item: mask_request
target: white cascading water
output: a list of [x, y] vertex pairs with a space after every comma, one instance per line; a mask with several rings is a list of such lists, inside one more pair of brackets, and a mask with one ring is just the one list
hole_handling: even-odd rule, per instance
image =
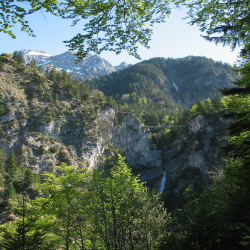
[[166, 171], [163, 171], [163, 176], [161, 182], [160, 189], [159, 187], [159, 192], [157, 193], [162, 193], [164, 189], [166, 177]]

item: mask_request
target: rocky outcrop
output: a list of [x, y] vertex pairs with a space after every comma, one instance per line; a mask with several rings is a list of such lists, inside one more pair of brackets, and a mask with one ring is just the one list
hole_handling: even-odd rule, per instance
[[[220, 148], [220, 141], [224, 136], [227, 123], [217, 115], [198, 115], [191, 120], [179, 136], [160, 152], [149, 139], [149, 132], [139, 120], [131, 114], [125, 113], [115, 118], [115, 111], [98, 95], [92, 96], [87, 90], [81, 89], [81, 99], [73, 95], [71, 90], [66, 89], [63, 84], [55, 84], [49, 81], [44, 81], [44, 77], [41, 73], [23, 65], [18, 65], [12, 59], [4, 58], [0, 65], [0, 146], [9, 155], [14, 150], [20, 162], [26, 167], [41, 175], [46, 171], [55, 171], [54, 167], [62, 162], [76, 166], [80, 168], [86, 166], [91, 170], [112, 154], [112, 148], [121, 148], [126, 159], [135, 174], [140, 174], [141, 181], [146, 181], [150, 187], [158, 189], [163, 175], [163, 170], [167, 171], [164, 191], [168, 191], [166, 198], [169, 207], [173, 204], [177, 205], [184, 200], [182, 194], [185, 188], [189, 186], [197, 187], [208, 184], [208, 178], [206, 172], [223, 163]], [[56, 101], [52, 98], [55, 87], [59, 93]]]
[[26, 64], [31, 62], [32, 60], [36, 60], [37, 64], [42, 64], [45, 60], [46, 62], [47, 58], [51, 57], [51, 55], [44, 51], [40, 50], [24, 50], [20, 51], [22, 52], [24, 60]]
[[[115, 124], [115, 111], [111, 107], [105, 106], [102, 99], [102, 109], [94, 103], [98, 101], [98, 96], [92, 96], [89, 92], [85, 101], [77, 99], [73, 96], [70, 91], [66, 92], [63, 85], [57, 85], [57, 89], [60, 93], [56, 101], [49, 101], [54, 87], [53, 82], [47, 81], [42, 83], [44, 78], [41, 73], [23, 65], [18, 66], [18, 70], [16, 70], [16, 62], [10, 59], [6, 58], [7, 62], [1, 65], [0, 80], [1, 80], [0, 91], [0, 103], [1, 107], [0, 120], [0, 146], [9, 156], [12, 150], [15, 152], [20, 163], [24, 166], [41, 175], [46, 171], [55, 172], [55, 166], [65, 161], [68, 164], [77, 166], [79, 168], [87, 166], [90, 170], [97, 167], [106, 158], [112, 154], [112, 149], [121, 147], [129, 165], [136, 174], [140, 174], [143, 181], [147, 181], [153, 187], [157, 187], [160, 178], [162, 173], [162, 162], [160, 153], [150, 141], [148, 137], [148, 132], [144, 126], [137, 118], [130, 114], [124, 114], [120, 120], [120, 124]], [[82, 96], [87, 95], [83, 91]], [[22, 74], [18, 73], [22, 70]]]
[[163, 170], [163, 164], [160, 150], [157, 150], [154, 144], [150, 141], [148, 136], [149, 132], [140, 121], [140, 120], [131, 114], [126, 114], [119, 125], [114, 125], [114, 117], [115, 113], [113, 109], [110, 108], [102, 112], [99, 116], [99, 121], [100, 125], [105, 133], [106, 141], [111, 144], [116, 148], [120, 147], [123, 151], [123, 153], [129, 165], [132, 169], [135, 174], [139, 174], [142, 181], [146, 181], [150, 186], [158, 189], [162, 174]]
[[202, 186], [207, 186], [209, 181], [208, 177], [208, 172], [212, 170], [215, 167], [223, 165], [223, 156], [219, 146], [226, 142], [222, 140], [226, 133], [225, 128], [229, 123], [216, 114], [210, 115], [202, 115], [200, 114], [195, 117], [188, 123], [186, 128], [178, 138], [168, 146], [164, 148], [162, 153], [164, 164], [164, 169], [166, 169], [166, 178], [164, 191], [168, 192], [167, 193], [165, 200], [169, 208], [176, 208], [181, 206], [185, 200], [183, 194], [184, 190], [189, 187], [195, 188], [199, 188]]
[[69, 72], [73, 73], [73, 72], [77, 73], [81, 75], [83, 79], [87, 78], [98, 77], [102, 75], [108, 74], [115, 71], [113, 67], [109, 62], [97, 55], [89, 54], [78, 63], [76, 64], [75, 59], [76, 61], [76, 57], [72, 52], [68, 51], [59, 55], [52, 56], [50, 57], [45, 61], [41, 64], [44, 69], [49, 66], [51, 68], [55, 66], [59, 70], [63, 69]]

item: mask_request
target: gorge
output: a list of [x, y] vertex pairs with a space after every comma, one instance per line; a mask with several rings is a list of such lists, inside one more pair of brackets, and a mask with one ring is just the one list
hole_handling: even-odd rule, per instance
[[[55, 166], [63, 162], [80, 168], [86, 166], [90, 169], [108, 167], [104, 165], [108, 159], [112, 159], [119, 152], [125, 156], [128, 164], [132, 169], [133, 173], [140, 176], [141, 181], [146, 182], [151, 189], [155, 189], [159, 192], [166, 192], [166, 202], [177, 205], [183, 201], [182, 192], [189, 186], [208, 185], [208, 180], [207, 172], [222, 164], [222, 156], [219, 149], [220, 141], [226, 133], [224, 129], [227, 124], [218, 114], [205, 115], [199, 114], [193, 117], [185, 126], [181, 125], [173, 126], [172, 130], [178, 130], [178, 136], [162, 148], [157, 148], [150, 138], [151, 132], [139, 119], [129, 112], [120, 111], [111, 104], [101, 91], [97, 90], [90, 93], [87, 88], [87, 84], [80, 85], [81, 88], [71, 83], [63, 82], [67, 80], [54, 82], [45, 79], [42, 73], [23, 65], [19, 65], [11, 59], [2, 56], [0, 77], [1, 83], [1, 103], [3, 110], [0, 117], [1, 130], [0, 145], [9, 157], [13, 150], [18, 160], [25, 167], [42, 176], [45, 171], [55, 172]], [[179, 82], [178, 89], [175, 93], [181, 95], [183, 86]], [[149, 96], [145, 105], [152, 106]], [[169, 84], [161, 80], [159, 85]]]

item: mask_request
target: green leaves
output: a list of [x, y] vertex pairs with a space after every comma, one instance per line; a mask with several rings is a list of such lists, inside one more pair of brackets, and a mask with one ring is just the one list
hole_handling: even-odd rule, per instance
[[83, 29], [83, 33], [79, 33], [71, 39], [65, 42], [71, 50], [76, 50], [79, 61], [88, 54], [89, 50], [99, 54], [106, 50], [113, 51], [117, 54], [126, 49], [128, 53], [140, 59], [140, 57], [137, 52], [138, 47], [138, 43], [148, 48], [148, 43], [151, 38], [152, 30], [146, 26], [151, 26], [155, 23], [163, 22], [166, 17], [170, 14], [169, 2], [165, 0], [158, 0], [152, 1], [146, 0], [128, 1], [115, 1], [111, 0], [107, 1], [98, 0], [88, 1], [74, 1], [68, 0], [64, 2], [60, 2], [49, 0], [44, 1], [36, 0], [29, 0], [30, 8], [27, 10], [17, 5], [25, 0], [21, 0], [14, 4], [11, 0], [0, 0], [0, 31], [8, 34], [15, 39], [12, 29], [16, 23], [21, 23], [21, 30], [29, 33], [29, 35], [34, 36], [33, 31], [25, 19], [27, 15], [31, 14], [38, 10], [42, 9], [55, 15], [63, 18], [72, 19], [73, 21], [72, 25], [76, 25], [81, 19], [88, 20]]
[[156, 249], [164, 235], [164, 227], [168, 220], [168, 216], [161, 202], [159, 196], [149, 192], [144, 183], [140, 183], [138, 176], [134, 176], [124, 161], [125, 159], [119, 155], [109, 173], [100, 172], [95, 172], [91, 181], [90, 184], [89, 194], [91, 195], [91, 209], [93, 212], [93, 217], [96, 234], [102, 239], [106, 249], [134, 249], [138, 248], [147, 249]]
[[[78, 169], [74, 166], [67, 166], [64, 162], [60, 166], [56, 166], [56, 173], [45, 173], [46, 178], [42, 184], [38, 185], [40, 196], [33, 201], [23, 196], [20, 203], [12, 198], [11, 189], [15, 190], [11, 182], [8, 199], [13, 199], [11, 203], [15, 212], [16, 218], [14, 222], [6, 223], [0, 227], [0, 243], [1, 249], [83, 249], [151, 249], [157, 249], [165, 233], [165, 227], [169, 220], [169, 216], [164, 208], [159, 196], [149, 191], [145, 184], [140, 182], [139, 177], [132, 174], [123, 157], [118, 155], [110, 172], [86, 172], [86, 169]], [[28, 172], [26, 180], [31, 175]]]
[[18, 249], [22, 250], [49, 249], [54, 249], [52, 246], [52, 241], [49, 242], [49, 237], [48, 230], [50, 226], [42, 216], [36, 213], [36, 207], [28, 198], [23, 196], [19, 204], [17, 202], [13, 203], [15, 207], [16, 220], [8, 223], [6, 223], [0, 226], [0, 245], [1, 249], [8, 250]]
[[216, 44], [221, 43], [224, 45], [229, 45], [233, 49], [238, 45], [242, 46], [241, 54], [244, 55], [248, 53], [249, 45], [249, 20], [250, 6], [244, 1], [213, 0], [197, 0], [187, 1], [179, 1], [180, 4], [184, 4], [189, 8], [188, 15], [191, 19], [190, 24], [197, 24], [202, 32], [206, 32], [206, 36], [203, 36], [206, 40], [215, 42]]

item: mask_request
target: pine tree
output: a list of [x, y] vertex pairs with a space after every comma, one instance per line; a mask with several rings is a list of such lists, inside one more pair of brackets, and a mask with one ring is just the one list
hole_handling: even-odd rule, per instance
[[233, 193], [228, 194], [228, 208], [231, 212], [231, 220], [241, 233], [242, 238], [237, 240], [244, 242], [243, 244], [250, 246], [250, 240], [246, 237], [249, 235], [250, 221], [250, 187], [249, 183], [250, 177], [250, 129], [250, 120], [249, 116], [250, 110], [250, 101], [249, 97], [250, 91], [250, 61], [247, 61], [240, 67], [241, 77], [233, 83], [237, 86], [229, 89], [223, 89], [221, 92], [228, 97], [228, 113], [224, 114], [224, 118], [234, 119], [235, 122], [228, 127], [229, 133], [228, 144], [222, 148], [227, 154], [228, 158], [226, 167], [224, 168], [225, 178], [225, 182], [235, 185]]
[[37, 212], [32, 206], [29, 199], [23, 196], [21, 200], [21, 204], [15, 206], [15, 214], [17, 217], [16, 221], [7, 223], [1, 226], [0, 230], [1, 234], [0, 239], [0, 245], [1, 249], [8, 250], [44, 250], [55, 249], [52, 243], [53, 241], [49, 242], [47, 237], [49, 230], [51, 224], [41, 220], [41, 215], [36, 214]]
[[13, 201], [17, 199], [17, 194], [12, 182], [8, 182], [6, 186], [5, 185], [4, 195], [4, 199], [6, 204], [9, 204], [9, 201]]
[[14, 51], [13, 55], [12, 59], [13, 57], [13, 60], [17, 61], [18, 59], [18, 51]]
[[4, 169], [7, 158], [5, 151], [1, 148], [0, 149], [0, 171], [3, 175], [5, 173], [5, 169]]
[[54, 66], [51, 70], [49, 74], [49, 79], [54, 82], [56, 81], [57, 72], [56, 71], [56, 67]]
[[5, 151], [1, 148], [0, 149], [0, 188], [3, 188], [4, 186], [4, 182], [5, 168], [5, 164], [7, 159]]
[[13, 59], [19, 64], [23, 64], [25, 62], [23, 56], [23, 55], [21, 51], [17, 52], [19, 51], [14, 51], [13, 55]]
[[7, 162], [7, 172], [11, 178], [12, 177], [13, 177], [19, 167], [17, 161], [16, 156], [13, 150], [11, 153], [11, 155]]
[[26, 169], [24, 176], [24, 179], [25, 187], [28, 188], [32, 185], [34, 181], [34, 177], [32, 171], [30, 169]]
[[37, 69], [37, 63], [35, 59], [33, 59], [30, 64], [31, 68], [33, 69]]

